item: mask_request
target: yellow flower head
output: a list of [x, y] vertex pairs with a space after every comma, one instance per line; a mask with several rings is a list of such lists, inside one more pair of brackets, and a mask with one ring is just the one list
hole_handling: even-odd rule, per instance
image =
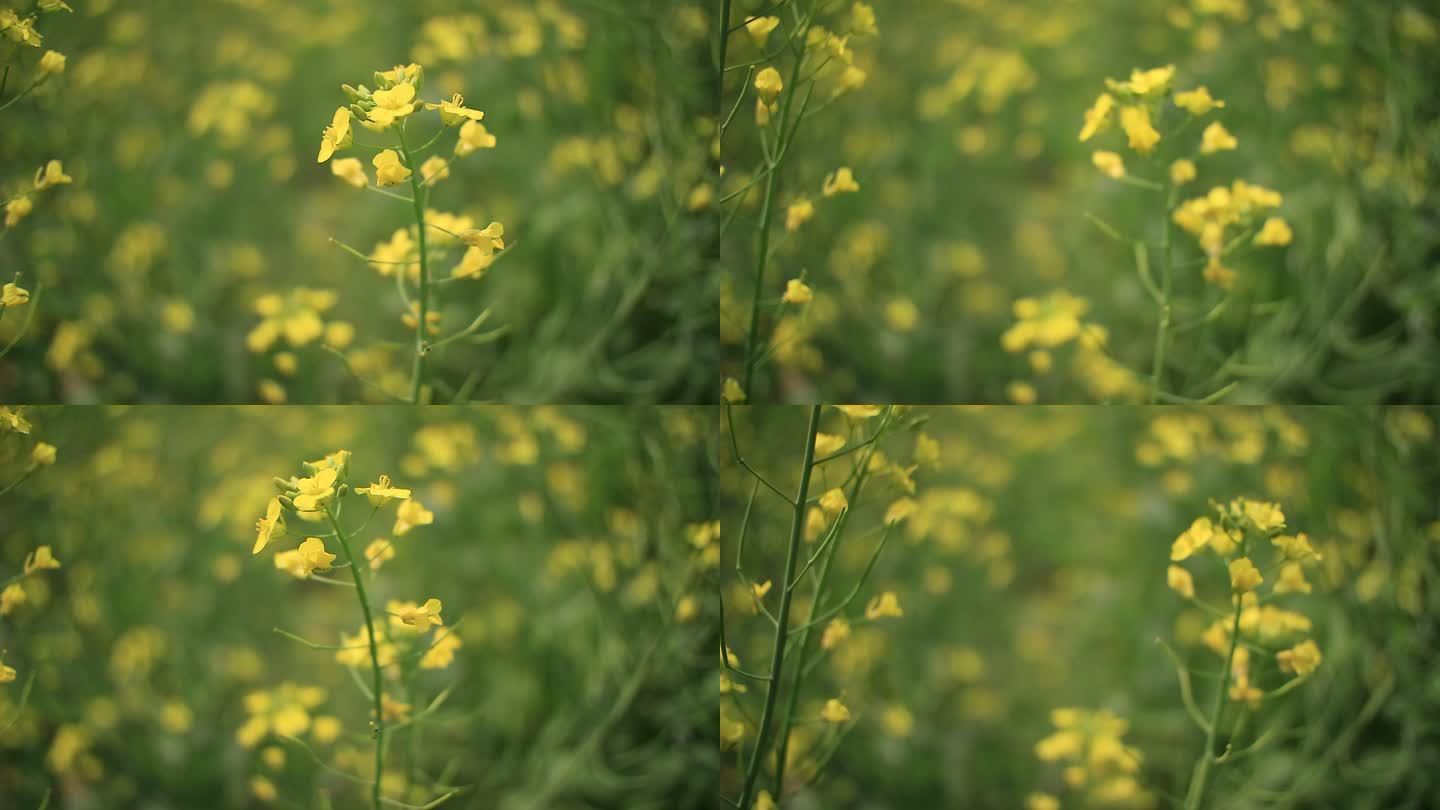
[[422, 163], [420, 169], [422, 181], [427, 185], [433, 185], [450, 176], [449, 161], [437, 155], [432, 155]]
[[379, 570], [386, 561], [394, 558], [395, 554], [393, 543], [387, 539], [381, 538], [372, 541], [365, 549], [364, 555], [372, 571]]
[[0, 290], [0, 307], [11, 307], [25, 305], [30, 299], [30, 294], [28, 290], [20, 287], [14, 283], [6, 283]]
[[43, 466], [51, 465], [55, 462], [57, 454], [57, 449], [52, 445], [45, 442], [38, 442], [32, 450], [31, 459], [36, 465]]
[[850, 26], [850, 33], [858, 37], [870, 36], [878, 34], [878, 30], [875, 12], [872, 6], [863, 2], [857, 2], [853, 5]]
[[1186, 184], [1194, 180], [1197, 175], [1197, 170], [1195, 165], [1192, 161], [1185, 159], [1175, 160], [1170, 167], [1170, 178], [1173, 185], [1178, 186]]
[[828, 197], [841, 193], [852, 193], [860, 191], [860, 185], [855, 181], [852, 170], [848, 167], [840, 167], [835, 172], [828, 174], [823, 183], [822, 190], [823, 196]]
[[1322, 560], [1321, 555], [1311, 546], [1308, 536], [1304, 533], [1299, 533], [1293, 536], [1289, 535], [1276, 535], [1271, 541], [1281, 552], [1285, 559], [1296, 562], [1312, 562]]
[[277, 569], [284, 570], [296, 577], [303, 579], [309, 577], [314, 571], [328, 569], [337, 556], [327, 552], [322, 540], [313, 536], [303, 541], [297, 549], [281, 552], [275, 555], [274, 562]]
[[837, 487], [829, 490], [822, 495], [819, 501], [820, 508], [828, 515], [834, 516], [845, 510], [848, 506], [848, 500], [843, 491]]
[[331, 162], [332, 174], [355, 188], [365, 188], [369, 182], [361, 161], [357, 158], [341, 158]]
[[1134, 69], [1129, 80], [1122, 82], [1111, 79], [1106, 80], [1107, 85], [1113, 92], [1128, 93], [1143, 97], [1151, 97], [1159, 95], [1168, 89], [1175, 72], [1175, 68], [1172, 64], [1147, 70]]
[[886, 591], [870, 600], [865, 611], [866, 618], [872, 620], [884, 617], [894, 617], [898, 618], [905, 616], [895, 593], [890, 591]]
[[336, 492], [334, 486], [339, 475], [335, 468], [320, 469], [313, 477], [296, 479], [297, 494], [292, 498], [297, 512], [304, 513], [313, 513], [322, 510]]
[[447, 632], [440, 633], [422, 657], [420, 663], [421, 669], [442, 669], [449, 666], [453, 661], [457, 650], [461, 648], [462, 643], [454, 628], [450, 628]]
[[1152, 125], [1148, 109], [1142, 106], [1131, 105], [1123, 107], [1120, 112], [1120, 123], [1121, 127], [1128, 137], [1130, 148], [1141, 154], [1148, 154], [1161, 139], [1160, 134]]
[[444, 623], [440, 615], [442, 608], [442, 602], [434, 597], [426, 600], [424, 604], [418, 606], [411, 602], [390, 602], [386, 609], [392, 615], [392, 624], [398, 623], [414, 631], [421, 632], [427, 630], [432, 626], [439, 626]]
[[876, 405], [832, 405], [846, 416], [851, 419], [863, 420], [872, 418], [879, 415], [882, 410], [882, 406]]
[[55, 558], [49, 545], [41, 545], [28, 554], [24, 562], [23, 571], [27, 576], [38, 570], [52, 570], [61, 568], [61, 563]]
[[1105, 129], [1108, 125], [1110, 114], [1114, 107], [1114, 99], [1109, 93], [1103, 93], [1097, 99], [1092, 106], [1085, 114], [1084, 124], [1079, 135], [1079, 141], [1084, 142]]
[[1296, 593], [1311, 593], [1312, 587], [1306, 578], [1300, 563], [1287, 563], [1281, 566], [1280, 574], [1274, 588], [1275, 594]]
[[1116, 153], [1108, 151], [1097, 151], [1092, 154], [1092, 162], [1102, 173], [1112, 178], [1118, 179], [1125, 176], [1126, 170], [1121, 156]]
[[1206, 87], [1202, 86], [1193, 90], [1176, 93], [1174, 99], [1177, 106], [1196, 116], [1203, 115], [1217, 108], [1224, 108], [1225, 102], [1212, 98]]
[[814, 451], [817, 458], [821, 458], [830, 455], [839, 450], [847, 443], [846, 437], [840, 435], [823, 433], [817, 433], [814, 445]]
[[5, 221], [6, 227], [12, 227], [24, 219], [33, 209], [33, 202], [28, 195], [20, 195], [8, 201], [5, 207], [6, 214]]
[[48, 50], [42, 57], [38, 65], [40, 72], [45, 75], [56, 75], [64, 72], [66, 65], [66, 57], [63, 53], [52, 50]]
[[331, 124], [324, 128], [317, 158], [317, 163], [323, 163], [327, 161], [337, 152], [351, 145], [353, 141], [353, 132], [351, 126], [351, 111], [346, 107], [339, 107], [334, 113]]
[[1250, 500], [1241, 498], [1232, 504], [1232, 510], [1243, 512], [1244, 517], [1259, 531], [1266, 532], [1276, 529], [1283, 529], [1285, 525], [1285, 517], [1279, 505], [1275, 503]]
[[1244, 594], [1252, 591], [1263, 583], [1263, 577], [1258, 569], [1248, 557], [1240, 557], [1231, 561], [1229, 565], [1229, 571], [1233, 591], [1238, 594]]
[[411, 176], [412, 172], [402, 164], [399, 154], [394, 149], [387, 149], [380, 152], [372, 159], [372, 163], [376, 170], [376, 182], [378, 186], [384, 187], [398, 184], [406, 180]]
[[376, 90], [372, 94], [372, 99], [376, 106], [367, 112], [367, 119], [373, 128], [382, 130], [392, 125], [398, 120], [412, 114], [416, 107], [415, 98], [416, 88], [408, 82], [397, 84], [389, 89]]
[[1224, 150], [1233, 150], [1237, 148], [1238, 141], [1220, 122], [1214, 121], [1202, 132], [1201, 153], [1207, 155]]
[[1167, 568], [1167, 586], [1186, 599], [1195, 597], [1193, 578], [1189, 571], [1180, 566], [1172, 565]]
[[483, 229], [472, 229], [465, 231], [460, 239], [469, 247], [481, 250], [486, 255], [505, 248], [504, 235], [504, 227], [502, 223], [493, 221]]
[[9, 585], [0, 593], [0, 616], [9, 615], [17, 606], [26, 603], [28, 596], [21, 583], [17, 582]]
[[490, 149], [496, 147], [497, 139], [493, 134], [489, 133], [485, 126], [476, 120], [468, 120], [461, 126], [455, 149], [456, 157], [464, 157], [480, 149]]
[[779, 26], [780, 18], [773, 16], [753, 17], [744, 24], [748, 34], [758, 46], [763, 46], [771, 33]]
[[433, 523], [434, 517], [433, 513], [424, 507], [418, 500], [408, 499], [403, 502], [397, 511], [397, 517], [392, 532], [395, 536], [403, 536], [416, 526], [429, 525]]
[[821, 712], [821, 718], [826, 722], [839, 725], [850, 721], [850, 713], [847, 707], [838, 699], [830, 698], [824, 705]]
[[392, 487], [390, 476], [381, 474], [376, 482], [367, 487], [357, 487], [355, 492], [366, 495], [372, 506], [382, 506], [390, 500], [407, 500], [411, 494], [411, 490]]
[[1312, 640], [1307, 640], [1292, 648], [1278, 652], [1276, 656], [1278, 664], [1283, 671], [1290, 672], [1301, 676], [1310, 674], [1317, 669], [1323, 658], [1318, 645]]
[[1282, 217], [1269, 217], [1266, 221], [1254, 239], [1255, 244], [1263, 246], [1284, 246], [1290, 244], [1294, 235], [1289, 225]]
[[1171, 561], [1181, 561], [1188, 558], [1194, 553], [1205, 546], [1214, 538], [1218, 531], [1209, 518], [1203, 517], [1195, 520], [1188, 529], [1179, 536], [1172, 546]]
[[465, 107], [463, 96], [457, 93], [453, 95], [451, 100], [437, 103], [425, 103], [426, 110], [439, 110], [442, 123], [447, 126], [455, 126], [467, 121], [478, 121], [484, 118], [484, 112]]
[[13, 668], [0, 661], [0, 683], [7, 683], [15, 681], [17, 677], [17, 671]]
[[815, 212], [815, 205], [808, 199], [801, 199], [788, 206], [786, 214], [786, 230], [793, 233], [813, 217]]
[[723, 381], [722, 388], [722, 397], [726, 402], [735, 403], [740, 403], [744, 402], [746, 398], [744, 390], [742, 386], [736, 378], [732, 377], [728, 377]]
[[754, 81], [754, 86], [761, 101], [767, 105], [775, 101], [783, 88], [784, 83], [778, 70], [772, 66], [768, 66], [759, 72]]
[[802, 305], [810, 303], [813, 299], [813, 290], [800, 279], [789, 279], [782, 300], [789, 304]]
[[251, 554], [258, 554], [270, 541], [275, 536], [283, 533], [285, 525], [282, 510], [282, 505], [278, 497], [272, 497], [269, 502], [265, 516], [258, 520], [256, 525], [257, 533], [257, 538]]
[[33, 186], [37, 191], [61, 184], [68, 184], [72, 182], [72, 178], [64, 172], [62, 162], [58, 160], [49, 160], [44, 167], [36, 170]]

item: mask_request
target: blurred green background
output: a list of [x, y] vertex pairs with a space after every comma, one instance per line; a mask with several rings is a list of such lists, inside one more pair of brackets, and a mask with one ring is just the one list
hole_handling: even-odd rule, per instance
[[[811, 637], [810, 674], [799, 695], [782, 808], [1021, 808], [1032, 790], [1058, 794], [1063, 807], [1178, 807], [1204, 739], [1183, 709], [1176, 669], [1157, 640], [1165, 639], [1193, 671], [1197, 702], [1209, 708], [1217, 659], [1197, 638], [1212, 618], [1166, 587], [1171, 542], [1215, 501], [1247, 496], [1282, 503], [1289, 532], [1305, 532], [1324, 559], [1309, 573], [1314, 592], [1281, 597], [1280, 604], [1308, 615], [1325, 661], [1305, 685], [1263, 706], [1237, 748], [1268, 727], [1276, 734], [1260, 751], [1221, 768], [1209, 806], [1220, 808], [1429, 808], [1440, 791], [1437, 781], [1440, 624], [1440, 477], [1435, 410], [1312, 408], [913, 407], [899, 415], [837, 541], [824, 606], [833, 606], [859, 582], [892, 504], [913, 498], [910, 516], [893, 530], [873, 572], [848, 611], [851, 635], [826, 651]], [[1130, 723], [1124, 741], [1143, 757], [1137, 777], [1151, 801], [1106, 803], [1064, 786], [1060, 766], [1037, 760], [1035, 744], [1052, 732], [1050, 711], [1063, 706], [1112, 711]], [[721, 475], [726, 639], [747, 672], [769, 673], [773, 630], [734, 573], [738, 529], [755, 482], [734, 461], [727, 438]], [[735, 438], [746, 461], [789, 495], [798, 482], [809, 408], [794, 406], [735, 407]], [[778, 605], [791, 507], [760, 485], [747, 532], [742, 566], [751, 583], [774, 582], [764, 601], [773, 614]], [[753, 745], [765, 684], [732, 675], [748, 692], [722, 695], [721, 717], [744, 725], [742, 744], [723, 758], [722, 794], [737, 796], [741, 761]], [[809, 620], [814, 572], [824, 568], [824, 518], [806, 528], [800, 563], [819, 557], [795, 593], [791, 627]], [[819, 428], [857, 447], [882, 417], [856, 422], [826, 407]], [[858, 451], [815, 469], [810, 496], [844, 485]], [[1212, 560], [1191, 564], [1200, 597], [1224, 603], [1225, 577]], [[869, 601], [886, 591], [895, 593], [904, 617], [864, 619]], [[843, 733], [818, 720], [822, 705], [839, 697], [852, 713]], [[1286, 679], [1256, 656], [1258, 685], [1269, 692]], [[838, 743], [833, 759], [817, 773], [813, 764]], [[792, 642], [785, 683], [798, 666]], [[760, 786], [775, 793], [767, 764]]]
[[[393, 504], [356, 534], [356, 555], [374, 538], [391, 537], [397, 553], [370, 580], [371, 601], [441, 599], [446, 625], [463, 643], [448, 668], [421, 671], [410, 701], [416, 717], [440, 694], [446, 698], [418, 724], [393, 732], [384, 783], [386, 799], [418, 805], [441, 795], [431, 782], [465, 788], [442, 806], [513, 810], [561, 808], [709, 808], [716, 788], [713, 675], [714, 601], [703, 582], [717, 561], [711, 416], [700, 408], [532, 407], [407, 408], [75, 407], [26, 408], [31, 434], [0, 431], [0, 487], [25, 470], [36, 439], [58, 447], [58, 457], [0, 498], [0, 584], [19, 574], [27, 552], [48, 544], [63, 567], [23, 578], [27, 599], [0, 619], [0, 658], [18, 677], [0, 686], [0, 804], [34, 809], [50, 789], [50, 808], [367, 807], [374, 748], [368, 728], [368, 657], [353, 678], [330, 651], [311, 649], [272, 630], [277, 627], [318, 644], [335, 645], [362, 624], [355, 589], [293, 578], [275, 567], [272, 557], [322, 530], [291, 517], [287, 533], [254, 557], [255, 523], [276, 491], [271, 478], [303, 475], [300, 463], [345, 448], [357, 483], [386, 473], [434, 513], [434, 524], [393, 536]], [[250, 748], [238, 741], [251, 693], [280, 690], [285, 683], [321, 688], [305, 749], [270, 733]], [[343, 521], [352, 532], [369, 510], [352, 494]], [[319, 732], [321, 716], [340, 722], [335, 739]], [[351, 572], [337, 568], [329, 577], [349, 582]]]
[[[813, 58], [804, 72], [822, 74], [780, 174], [762, 301], [762, 346], [773, 354], [749, 395], [753, 401], [956, 403], [1143, 401], [1133, 378], [1149, 378], [1158, 313], [1137, 277], [1132, 245], [1112, 239], [1086, 215], [1158, 251], [1164, 196], [1106, 178], [1090, 161], [1094, 149], [1123, 153], [1130, 176], [1163, 181], [1169, 162], [1197, 146], [1205, 124], [1219, 120], [1238, 139], [1238, 149], [1198, 159], [1199, 175], [1180, 194], [1182, 201], [1239, 178], [1280, 191], [1295, 240], [1286, 248], [1259, 248], [1229, 264], [1240, 276], [1229, 304], [1204, 321], [1225, 295], [1200, 277], [1201, 253], [1188, 233], [1176, 237], [1176, 269], [1174, 323], [1191, 325], [1173, 335], [1164, 375], [1171, 394], [1198, 399], [1235, 382], [1226, 403], [1431, 403], [1440, 395], [1436, 361], [1440, 283], [1436, 218], [1440, 129], [1434, 79], [1440, 72], [1440, 19], [1432, 2], [1347, 0], [920, 0], [902, 5], [873, 2], [879, 35], [849, 35], [847, 48], [865, 83], [832, 101], [839, 59], [825, 73]], [[730, 36], [725, 109], [747, 89], [722, 144], [726, 214], [722, 303], [723, 376], [740, 378], [753, 287], [763, 182], [740, 193], [764, 166], [746, 65], [777, 67], [788, 84], [793, 58], [782, 44], [813, 8], [817, 24], [843, 37], [851, 30], [854, 2], [734, 0], [731, 24], [770, 14], [781, 21], [762, 46], [742, 28]], [[1132, 153], [1116, 128], [1083, 144], [1078, 139], [1085, 113], [1113, 76], [1174, 64], [1176, 90], [1205, 86], [1226, 104], [1180, 135], [1170, 135], [1188, 116], [1172, 107], [1157, 126], [1168, 134], [1150, 160]], [[1002, 350], [1001, 336], [1015, 321], [1014, 302], [1064, 290], [1089, 302], [1085, 320], [1108, 329], [1108, 354], [1067, 343], [1038, 361]], [[842, 165], [852, 169], [860, 191], [822, 198], [823, 179]], [[787, 279], [803, 276], [816, 293], [809, 307], [780, 306]], [[783, 214], [802, 196], [815, 204], [814, 218], [788, 233]], [[811, 85], [800, 81], [796, 108]]]
[[[473, 400], [699, 402], [716, 360], [714, 280], [703, 264], [715, 241], [703, 208], [712, 89], [703, 44], [711, 21], [692, 0], [608, 0], [348, 2], [337, 0], [221, 0], [214, 2], [84, 0], [35, 22], [45, 41], [36, 49], [0, 36], [0, 58], [10, 69], [6, 102], [30, 80], [45, 49], [67, 54], [67, 69], [0, 114], [0, 203], [29, 190], [34, 169], [58, 158], [74, 181], [34, 195], [34, 211], [0, 237], [0, 277], [41, 293], [29, 332], [0, 363], [0, 395], [21, 402], [335, 402], [386, 399], [359, 383], [316, 340], [288, 351], [247, 352], [244, 338], [259, 322], [256, 299], [301, 288], [334, 291], [337, 301], [322, 319], [354, 327], [346, 353], [359, 375], [403, 394], [414, 330], [405, 326], [393, 281], [327, 241], [333, 237], [366, 253], [415, 219], [405, 204], [346, 185], [314, 161], [322, 129], [343, 102], [341, 83], [376, 85], [371, 73], [414, 61], [425, 65], [428, 102], [462, 92], [499, 144], [456, 163], [431, 195], [431, 208], [504, 224], [511, 253], [483, 279], [447, 286], [442, 299], [443, 332], [455, 332], [489, 306], [488, 330], [508, 325], [507, 335], [486, 345], [452, 344], [435, 356], [436, 402], [448, 402], [469, 381]], [[0, 347], [10, 342], [28, 315], [24, 305], [0, 318]], [[448, 156], [454, 130], [437, 147]], [[352, 150], [367, 166], [372, 153]]]

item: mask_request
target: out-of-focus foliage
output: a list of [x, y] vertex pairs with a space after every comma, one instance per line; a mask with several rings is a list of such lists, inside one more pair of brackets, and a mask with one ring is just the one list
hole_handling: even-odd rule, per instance
[[[823, 496], [851, 474], [844, 458], [817, 467], [810, 487], [817, 518], [807, 522], [798, 562], [816, 560], [796, 586], [784, 684], [794, 678], [799, 629], [811, 620], [816, 573], [830, 567], [821, 609], [838, 605], [863, 578], [862, 595], [842, 615], [846, 628], [817, 627], [798, 703], [783, 791], [765, 777], [758, 783], [784, 808], [949, 806], [1011, 808], [1181, 806], [1206, 737], [1185, 709], [1178, 672], [1161, 640], [1187, 669], [1201, 715], [1209, 716], [1223, 660], [1207, 644], [1215, 617], [1201, 602], [1225, 611], [1231, 578], [1208, 550], [1176, 563], [1171, 545], [1197, 518], [1239, 496], [1282, 504], [1286, 534], [1304, 533], [1321, 559], [1305, 566], [1311, 592], [1281, 586], [1269, 542], [1252, 554], [1265, 577], [1265, 605], [1301, 613], [1323, 657], [1314, 672], [1293, 686], [1277, 641], [1246, 631], [1250, 684], [1266, 696], [1229, 702], [1214, 753], [1237, 752], [1213, 771], [1205, 808], [1424, 808], [1433, 804], [1440, 739], [1430, 718], [1440, 711], [1436, 637], [1440, 629], [1440, 473], [1434, 410], [1295, 407], [1123, 408], [914, 407], [901, 412], [878, 446], [883, 456], [860, 498], [850, 498], [844, 533], [824, 546], [839, 513]], [[742, 581], [733, 574], [737, 535], [756, 480], [731, 460], [721, 471], [726, 641], [745, 672], [768, 675], [775, 632], [744, 583], [773, 583], [758, 601], [773, 615], [779, 603], [791, 507], [761, 485], [748, 520]], [[791, 496], [800, 473], [808, 407], [735, 407], [735, 437], [746, 462]], [[721, 734], [748, 757], [766, 684], [728, 672], [733, 689], [722, 691]], [[818, 430], [856, 447], [874, 428], [825, 408]], [[1166, 582], [1169, 565], [1188, 567], [1199, 603], [1185, 600]], [[722, 778], [722, 795], [737, 796], [747, 757], [730, 754]], [[886, 523], [898, 520], [871, 574], [864, 574]], [[1082, 730], [1081, 737], [1051, 739], [1058, 726]], [[1061, 761], [1076, 738], [1082, 741], [1075, 761]]]
[[[394, 613], [389, 601], [443, 601], [444, 631], [461, 640], [452, 660], [420, 665], [407, 695], [409, 726], [390, 718], [383, 788], [386, 799], [420, 805], [459, 787], [443, 806], [483, 808], [709, 808], [716, 772], [709, 667], [715, 613], [702, 579], [718, 560], [709, 413], [693, 408], [487, 407], [414, 409], [275, 406], [262, 408], [30, 408], [31, 439], [9, 429], [2, 434], [5, 483], [25, 468], [36, 435], [58, 447], [58, 456], [0, 499], [0, 584], [21, 573], [28, 553], [45, 544], [61, 565], [22, 576], [26, 599], [0, 618], [0, 646], [17, 679], [0, 685], [0, 791], [7, 807], [38, 807], [49, 789], [52, 807], [368, 807], [375, 748], [368, 724], [370, 665], [365, 649], [349, 668], [336, 659], [355, 650], [314, 649], [275, 628], [322, 646], [352, 643], [362, 617], [347, 569], [324, 571], [329, 580], [301, 580], [276, 567], [276, 558], [326, 528], [288, 515], [288, 530], [254, 556], [255, 524], [276, 492], [272, 479], [300, 473], [300, 463], [345, 448], [354, 481], [388, 475], [433, 514], [433, 522], [399, 534], [394, 503], [365, 523], [366, 496], [341, 493], [356, 555], [374, 539], [390, 539], [394, 551], [365, 582], [375, 609]], [[324, 546], [344, 562], [334, 536], [321, 536]]]
[[[1162, 287], [1171, 162], [1190, 157], [1199, 173], [1176, 190], [1171, 207], [1240, 179], [1282, 193], [1281, 206], [1227, 232], [1223, 270], [1210, 270], [1196, 239], [1173, 225], [1170, 309], [1159, 387], [1172, 397], [1198, 399], [1221, 392], [1225, 402], [1428, 403], [1440, 395], [1436, 340], [1440, 295], [1436, 224], [1440, 123], [1434, 77], [1440, 73], [1440, 17], [1432, 3], [1355, 0], [918, 0], [902, 6], [872, 2], [877, 33], [860, 35], [857, 2], [734, 0], [724, 107], [737, 109], [722, 144], [727, 204], [722, 299], [723, 376], [742, 380], [760, 244], [767, 246], [756, 351], [766, 365], [745, 394], [755, 401], [996, 402], [1146, 401], [1162, 312], [1137, 267], [1135, 242], [1143, 243], [1155, 287]], [[1105, 82], [1172, 64], [1175, 92], [1204, 87], [1225, 105], [1195, 116], [1158, 90], [1147, 102], [1160, 141], [1148, 155], [1128, 144], [1120, 109], [1133, 99]], [[760, 240], [767, 142], [774, 154], [779, 125], [757, 126], [757, 83], [768, 66], [782, 82], [774, 122], [788, 105], [796, 132], [778, 173], [768, 243]], [[1107, 88], [1115, 97], [1108, 130], [1080, 141], [1086, 111]], [[1203, 154], [1204, 131], [1217, 121], [1236, 139], [1236, 147]], [[1001, 338], [1024, 320], [1046, 337], [1026, 345]], [[823, 187], [844, 166], [859, 190], [834, 195]], [[796, 42], [809, 41], [805, 68], [793, 76]], [[1275, 226], [1255, 245], [1267, 215], [1285, 219], [1289, 234]], [[791, 279], [803, 279], [811, 294], [787, 295]], [[769, 16], [776, 25], [739, 26]]]
[[[431, 355], [436, 400], [573, 401], [700, 401], [716, 361], [714, 287], [701, 262], [715, 240], [705, 211], [713, 105], [704, 44], [711, 21], [691, 0], [341, 2], [337, 0], [220, 0], [208, 2], [90, 0], [33, 20], [45, 40], [35, 48], [0, 33], [0, 57], [8, 73], [0, 109], [0, 205], [25, 196], [28, 213], [0, 231], [0, 276], [32, 294], [0, 317], [0, 347], [19, 339], [0, 364], [0, 390], [13, 401], [331, 402], [388, 398], [360, 382], [322, 344], [344, 351], [354, 372], [390, 394], [406, 394], [414, 332], [391, 279], [331, 242], [332, 237], [369, 254], [415, 217], [407, 204], [348, 185], [315, 160], [322, 130], [343, 100], [340, 84], [376, 86], [371, 72], [416, 62], [425, 66], [424, 100], [433, 102], [461, 92], [498, 143], [453, 163], [428, 206], [441, 214], [505, 223], [508, 256], [483, 276], [449, 284], [439, 299], [440, 335], [456, 333], [489, 308], [487, 330], [509, 329], [483, 345], [458, 340]], [[262, 321], [281, 315], [304, 325], [272, 346], [247, 348], [246, 338]], [[49, 48], [66, 54], [65, 68], [20, 98]], [[57, 159], [72, 182], [35, 191], [31, 174]], [[34, 4], [3, 3], [26, 20]], [[380, 143], [382, 135], [356, 127], [360, 141]], [[373, 152], [348, 152], [369, 170]], [[436, 147], [450, 155], [454, 133]], [[454, 253], [437, 274], [448, 277]]]

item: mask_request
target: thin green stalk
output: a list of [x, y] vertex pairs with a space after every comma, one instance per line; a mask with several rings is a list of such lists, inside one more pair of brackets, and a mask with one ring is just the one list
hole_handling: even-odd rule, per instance
[[[801, 632], [797, 654], [798, 658], [795, 680], [789, 695], [780, 730], [774, 786], [777, 801], [781, 795], [788, 754], [789, 730], [793, 724], [803, 679], [806, 671], [806, 661], [810, 653], [811, 631], [815, 623], [807, 621]], [[812, 617], [819, 611], [823, 594], [838, 545], [838, 536], [821, 565], [813, 588], [811, 613]], [[867, 474], [870, 459], [876, 447], [872, 442], [859, 463], [860, 473], [855, 477], [848, 495], [848, 502], [852, 504], [857, 502]], [[850, 512], [846, 511], [841, 519], [848, 520]], [[837, 529], [837, 534], [846, 528], [842, 526]]]
[[348, 539], [335, 516], [333, 511], [327, 508], [326, 514], [350, 565], [368, 633], [373, 676], [373, 694], [375, 718], [375, 772], [372, 787], [372, 806], [377, 810], [381, 806], [380, 787], [382, 777], [385, 735], [382, 695], [382, 673], [378, 651], [378, 642], [369, 601], [358, 565], [348, 543]]
[[1171, 213], [1175, 205], [1177, 188], [1172, 186], [1168, 195], [1164, 219], [1161, 249], [1162, 267], [1162, 275], [1159, 302], [1159, 318], [1156, 329], [1153, 364], [1151, 373], [1150, 404], [1157, 404], [1161, 398], [1161, 376], [1163, 371], [1172, 316], [1171, 294], [1172, 284], [1172, 269], [1171, 246], [1172, 238]]
[[[778, 698], [787, 642], [789, 618], [793, 588], [782, 588], [770, 672], [770, 679], [766, 684], [766, 695], [755, 744], [746, 772], [738, 804], [740, 808], [750, 808], [770, 734], [770, 726]], [[806, 503], [813, 466], [815, 438], [817, 434], [821, 407], [816, 405], [811, 407], [805, 440], [803, 465], [797, 494], [793, 502], [793, 512], [784, 573], [781, 583], [789, 583], [793, 581], [806, 519]]]
[[794, 130], [785, 138], [792, 100], [798, 89], [796, 84], [805, 58], [805, 45], [802, 37], [788, 83], [782, 90], [783, 98], [778, 122], [776, 132], [785, 141], [776, 143], [776, 159], [768, 164], [769, 174], [766, 182], [757, 237], [757, 251], [754, 273], [750, 319], [746, 340], [743, 389], [747, 397], [753, 398], [753, 379], [759, 356], [756, 350], [759, 334], [760, 303], [764, 288], [764, 279], [769, 249], [769, 236], [780, 167], [789, 144], [795, 137]]
[[1235, 597], [1229, 649], [1209, 719], [1205, 747], [1196, 763], [1186, 797], [1184, 810], [1201, 810], [1211, 776], [1212, 767], [1215, 763], [1214, 748], [1232, 670], [1235, 654], [1239, 641], [1242, 600]]
[[403, 122], [398, 131], [406, 166], [411, 170], [412, 201], [418, 229], [417, 242], [419, 258], [418, 317], [416, 328], [410, 399], [412, 404], [420, 404], [428, 349], [425, 339], [429, 306], [429, 290], [430, 284], [426, 243], [425, 202], [424, 187], [421, 182], [419, 169], [415, 164], [405, 138], [405, 126]]

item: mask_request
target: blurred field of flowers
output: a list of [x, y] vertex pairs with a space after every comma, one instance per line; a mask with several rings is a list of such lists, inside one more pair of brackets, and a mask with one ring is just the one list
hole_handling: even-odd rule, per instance
[[[711, 413], [701, 408], [539, 407], [71, 407], [0, 410], [0, 592], [0, 805], [19, 808], [369, 807], [376, 749], [370, 650], [346, 556], [353, 550], [377, 617], [386, 743], [380, 774], [382, 807], [562, 808], [708, 808], [715, 790], [714, 685], [708, 662], [714, 635], [714, 601], [706, 581], [718, 560]], [[314, 503], [344, 504], [340, 519], [353, 548], [342, 549], [326, 523], [303, 518]], [[283, 509], [275, 502], [277, 477], [301, 489]]]
[[[736, 406], [721, 454], [725, 656], [721, 680], [722, 795], [757, 808], [1196, 808], [1429, 808], [1440, 791], [1434, 763], [1440, 740], [1431, 718], [1440, 713], [1436, 633], [1440, 626], [1440, 476], [1435, 410], [1314, 408], [824, 407], [818, 411], [813, 472], [802, 486], [809, 406]], [[754, 755], [771, 685], [777, 688], [764, 754]], [[1216, 730], [1206, 775], [1196, 770], [1211, 723]], [[794, 565], [785, 567], [792, 527], [799, 532]], [[770, 682], [775, 652], [784, 648], [783, 670]]]
[[[713, 86], [704, 56], [711, 19], [691, 0], [340, 2], [336, 0], [222, 0], [207, 2], [89, 0], [71, 3], [0, 3], [0, 207], [0, 275], [7, 286], [0, 316], [0, 395], [13, 402], [350, 402], [409, 398], [418, 320], [432, 344], [424, 391], [427, 400], [698, 402], [713, 385], [716, 290], [704, 265], [715, 241], [706, 213]], [[397, 102], [386, 121], [346, 116], [344, 146], [331, 162], [321, 135], [348, 103], [341, 84], [381, 90], [397, 80], [416, 89], [414, 116]], [[421, 317], [397, 296], [398, 263], [414, 276], [419, 234], [409, 200], [411, 174], [425, 182], [433, 304]], [[425, 164], [376, 173], [371, 146], [394, 146], [399, 122], [407, 125], [411, 148], [437, 134]], [[459, 94], [468, 113], [425, 110]]]
[[1437, 355], [1437, 165], [1440, 143], [1435, 77], [1440, 74], [1440, 19], [1432, 2], [1351, 0], [924, 0], [901, 5], [833, 0], [733, 0], [726, 53], [723, 204], [722, 377], [734, 380], [731, 401], [972, 403], [1015, 402], [1430, 403], [1440, 394]]

